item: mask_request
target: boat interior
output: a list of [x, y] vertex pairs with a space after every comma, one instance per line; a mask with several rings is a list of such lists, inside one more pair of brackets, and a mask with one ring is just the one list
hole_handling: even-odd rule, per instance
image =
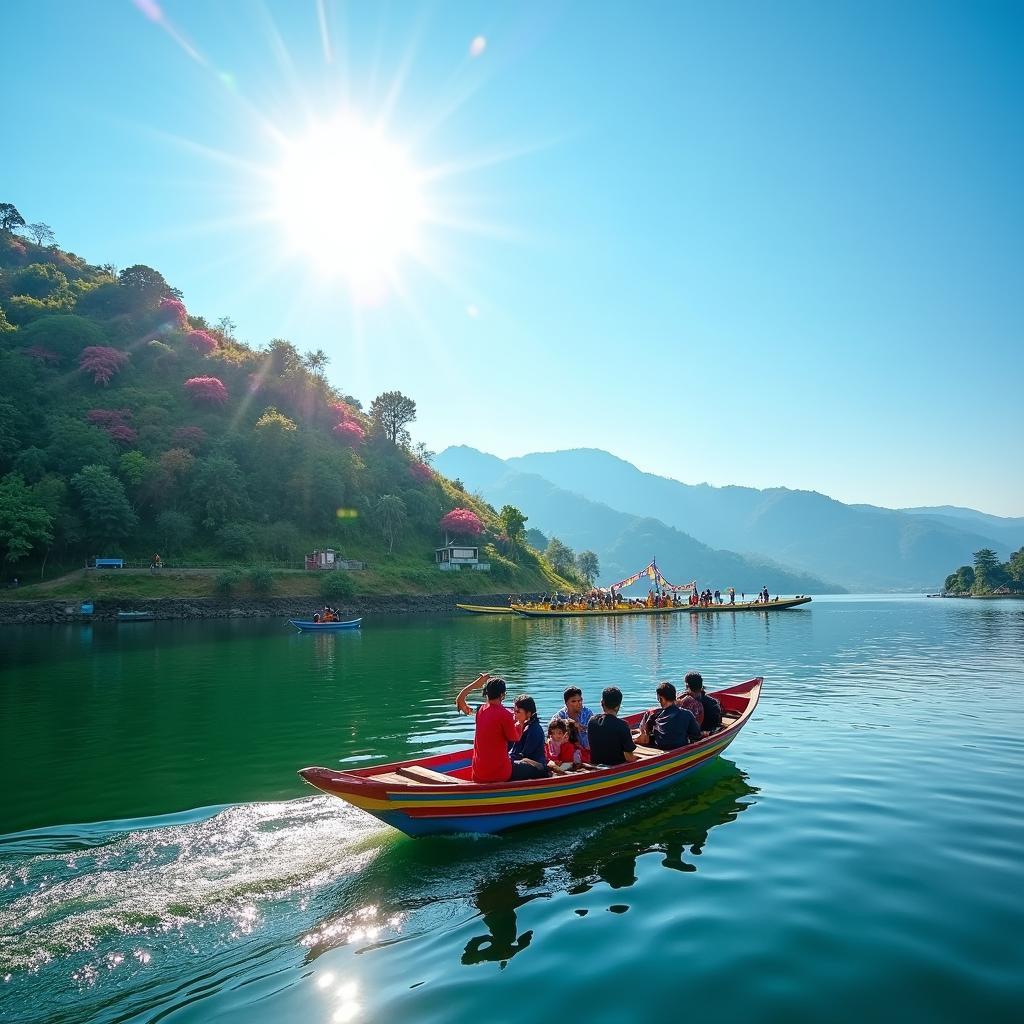
[[[414, 764], [400, 767], [388, 766], [379, 773], [370, 772], [360, 773], [368, 780], [389, 785], [401, 785], [407, 787], [435, 787], [439, 785], [472, 785], [471, 767], [460, 768], [450, 774], [433, 770], [424, 766]], [[649, 746], [637, 745], [635, 752], [641, 760], [662, 755], [665, 751]], [[723, 731], [735, 724], [742, 716], [742, 711], [728, 710], [723, 706]], [[580, 766], [574, 774], [585, 772], [597, 772], [608, 770], [609, 766], [585, 764]]]

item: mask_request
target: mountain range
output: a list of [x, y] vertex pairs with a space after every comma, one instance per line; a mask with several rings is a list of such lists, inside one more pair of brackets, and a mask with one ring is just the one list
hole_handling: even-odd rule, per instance
[[972, 552], [988, 546], [1004, 557], [1024, 542], [1024, 519], [1006, 519], [952, 506], [896, 510], [867, 505], [848, 505], [816, 492], [776, 488], [694, 485], [648, 473], [605, 451], [589, 449], [535, 453], [505, 460], [462, 446], [448, 448], [437, 457], [436, 466], [495, 505], [514, 504], [530, 516], [530, 525], [578, 549], [592, 549], [599, 555], [602, 583], [631, 573], [656, 555], [666, 576], [681, 583], [696, 577], [700, 584], [756, 592], [763, 584], [773, 591], [862, 591], [937, 588], [948, 573], [972, 560]]

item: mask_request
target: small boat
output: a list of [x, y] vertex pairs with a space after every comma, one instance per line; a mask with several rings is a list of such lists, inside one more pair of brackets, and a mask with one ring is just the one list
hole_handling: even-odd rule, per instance
[[457, 602], [456, 607], [461, 610], [474, 614], [495, 615], [511, 615], [516, 614], [512, 606], [482, 606], [458, 603]]
[[[471, 779], [471, 749], [414, 760], [343, 771], [322, 767], [307, 767], [298, 773], [315, 788], [340, 798], [413, 837], [441, 833], [495, 833], [521, 825], [534, 824], [593, 809], [651, 793], [701, 769], [727, 748], [750, 718], [758, 702], [763, 679], [758, 677], [713, 693], [723, 708], [723, 729], [693, 744], [669, 751], [637, 746], [639, 760], [612, 767], [589, 766], [586, 770], [540, 779], [501, 783], [474, 783]], [[632, 728], [640, 724], [641, 712], [624, 718]]]
[[799, 596], [791, 598], [777, 598], [767, 602], [751, 602], [696, 605], [687, 604], [663, 607], [642, 607], [588, 608], [570, 607], [562, 609], [553, 609], [543, 606], [513, 605], [512, 609], [519, 614], [528, 617], [558, 618], [577, 617], [642, 616], [681, 614], [722, 613], [745, 611], [774, 611], [792, 608], [811, 602], [811, 597]]
[[361, 627], [362, 617], [347, 621], [317, 622], [310, 620], [288, 620], [290, 624], [294, 626], [301, 631], [324, 632], [357, 629]]
[[120, 611], [116, 612], [118, 621], [123, 622], [130, 622], [153, 621], [155, 617], [154, 612], [145, 610], [135, 611]]

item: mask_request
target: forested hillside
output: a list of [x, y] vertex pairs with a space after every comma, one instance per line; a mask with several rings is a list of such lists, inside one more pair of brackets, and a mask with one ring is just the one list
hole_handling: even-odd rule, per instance
[[[431, 454], [411, 439], [416, 401], [395, 391], [377, 396], [367, 409], [328, 382], [323, 351], [301, 353], [291, 342], [277, 338], [258, 350], [238, 340], [228, 318], [213, 324], [188, 309], [180, 292], [149, 266], [96, 266], [52, 244], [52, 233], [45, 224], [25, 225], [14, 206], [0, 203], [0, 572], [27, 582], [75, 566], [96, 554], [146, 560], [158, 552], [166, 562], [220, 564], [233, 561], [299, 567], [304, 551], [332, 545], [349, 558], [400, 568], [412, 589], [450, 589], [462, 574], [467, 588], [532, 589], [564, 584], [525, 542], [521, 521], [512, 517], [514, 529], [484, 502], [467, 495], [430, 468]], [[480, 543], [492, 575], [440, 573], [432, 564], [434, 548], [443, 541], [440, 519], [459, 507], [467, 511], [448, 522], [451, 535]]]

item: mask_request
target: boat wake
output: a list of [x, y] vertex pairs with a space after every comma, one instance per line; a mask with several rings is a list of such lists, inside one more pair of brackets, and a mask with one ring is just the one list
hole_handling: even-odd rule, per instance
[[315, 797], [282, 803], [259, 803], [198, 810], [179, 815], [36, 830], [0, 838], [0, 1005], [17, 990], [20, 1006], [35, 1006], [34, 1019], [41, 1020], [40, 1002], [57, 1014], [61, 1005], [81, 1007], [82, 992], [101, 981], [108, 997], [153, 964], [162, 976], [177, 974], [173, 962], [214, 956], [252, 937], [268, 942], [268, 911], [273, 907], [273, 933], [294, 935], [323, 915], [315, 897], [331, 883], [333, 912], [338, 912], [339, 880], [360, 874], [395, 834], [364, 814], [343, 807], [330, 798]]

